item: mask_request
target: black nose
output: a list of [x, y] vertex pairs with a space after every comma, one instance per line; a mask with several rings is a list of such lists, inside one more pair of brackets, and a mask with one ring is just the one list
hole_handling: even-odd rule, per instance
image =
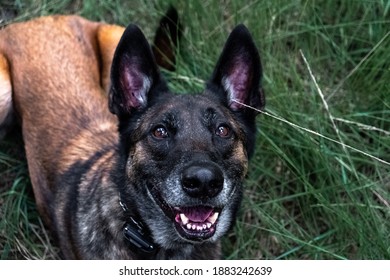
[[223, 174], [221, 170], [217, 166], [209, 164], [198, 164], [196, 165], [192, 165], [187, 168], [183, 171], [181, 180], [182, 186], [185, 192], [192, 197], [203, 198], [211, 198], [216, 196], [222, 190], [224, 181]]

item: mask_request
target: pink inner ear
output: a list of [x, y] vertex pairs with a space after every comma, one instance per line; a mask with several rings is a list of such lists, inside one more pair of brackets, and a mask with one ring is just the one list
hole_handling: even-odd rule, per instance
[[239, 109], [243, 106], [236, 102], [235, 103], [234, 99], [242, 103], [246, 102], [248, 95], [250, 91], [250, 87], [252, 78], [252, 74], [250, 70], [250, 65], [243, 62], [244, 61], [240, 61], [235, 63], [230, 72], [223, 80], [223, 84], [225, 89], [228, 93], [229, 105], [232, 110]]
[[122, 77], [121, 81], [123, 90], [124, 89], [125, 105], [127, 109], [135, 108], [135, 109], [146, 106], [146, 94], [150, 87], [150, 82], [148, 78], [141, 73], [141, 72], [131, 68], [126, 68], [122, 73]]

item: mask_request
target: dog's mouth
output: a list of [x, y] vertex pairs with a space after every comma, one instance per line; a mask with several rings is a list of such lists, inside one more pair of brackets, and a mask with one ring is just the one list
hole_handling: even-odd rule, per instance
[[215, 234], [216, 227], [220, 213], [220, 210], [207, 206], [195, 206], [191, 207], [176, 207], [173, 209], [175, 218], [174, 219], [176, 228], [180, 235], [187, 239], [194, 241], [202, 241], [211, 237]]
[[154, 199], [166, 215], [166, 216], [172, 220], [178, 233], [179, 233], [181, 237], [187, 240], [195, 242], [201, 242], [210, 238], [214, 235], [220, 214], [221, 214], [222, 209], [204, 205], [194, 206], [173, 207], [168, 204], [155, 189], [151, 189], [151, 193]]

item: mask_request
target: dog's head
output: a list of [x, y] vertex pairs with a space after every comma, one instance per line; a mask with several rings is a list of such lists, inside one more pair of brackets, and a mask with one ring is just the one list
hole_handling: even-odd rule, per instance
[[134, 206], [159, 245], [165, 248], [174, 248], [184, 243], [215, 242], [232, 226], [242, 195], [242, 183], [247, 170], [248, 159], [253, 152], [255, 139], [255, 122], [256, 112], [241, 104], [261, 109], [264, 105], [264, 97], [260, 86], [262, 70], [258, 51], [246, 27], [239, 25], [233, 30], [228, 39], [213, 73], [203, 93], [195, 95], [176, 95], [171, 93], [160, 73], [148, 43], [141, 31], [135, 25], [130, 25], [125, 31], [114, 56], [111, 75], [110, 110], [118, 116], [123, 156], [123, 186], [120, 190], [124, 199], [130, 207]]

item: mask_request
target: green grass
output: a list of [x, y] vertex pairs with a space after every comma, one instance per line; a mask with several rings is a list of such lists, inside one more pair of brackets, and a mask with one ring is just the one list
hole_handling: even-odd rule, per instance
[[[259, 130], [256, 151], [250, 166], [250, 172], [246, 181], [245, 195], [238, 221], [233, 230], [223, 239], [225, 259], [390, 259], [390, 24], [390, 2], [386, 0], [338, 1], [248, 1], [229, 0], [225, 1], [170, 1], [178, 8], [185, 30], [178, 59], [178, 70], [174, 73], [167, 73], [172, 89], [179, 92], [201, 91], [202, 81], [208, 78], [229, 32], [238, 23], [246, 23], [260, 49], [264, 70], [264, 86], [267, 98], [266, 113], [258, 117]], [[51, 246], [35, 210], [26, 165], [19, 145], [15, 145], [20, 136], [13, 134], [0, 143], [0, 258], [56, 258], [56, 249]], [[76, 13], [91, 19], [126, 25], [131, 21], [138, 23], [150, 39], [160, 18], [169, 4], [164, 1], [64, 1], [10, 1], [2, 1], [1, 9], [7, 9], [7, 15], [14, 15], [16, 21], [54, 13]]]

